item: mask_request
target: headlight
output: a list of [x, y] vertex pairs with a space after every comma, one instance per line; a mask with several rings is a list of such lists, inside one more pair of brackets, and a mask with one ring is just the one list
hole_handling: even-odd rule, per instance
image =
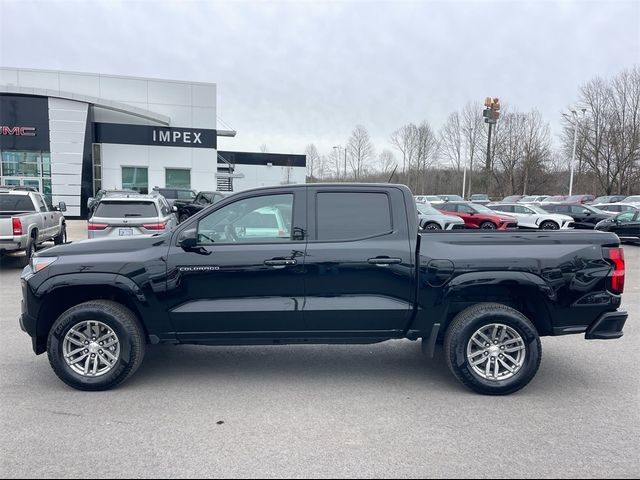
[[31, 268], [33, 273], [37, 273], [41, 271], [56, 261], [59, 257], [32, 257], [31, 262]]

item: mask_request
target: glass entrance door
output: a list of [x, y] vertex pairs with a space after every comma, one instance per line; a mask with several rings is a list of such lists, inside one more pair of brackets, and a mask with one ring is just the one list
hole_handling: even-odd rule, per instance
[[19, 186], [35, 188], [42, 193], [42, 180], [39, 178], [12, 177], [11, 177], [3, 177], [2, 182], [2, 186]]

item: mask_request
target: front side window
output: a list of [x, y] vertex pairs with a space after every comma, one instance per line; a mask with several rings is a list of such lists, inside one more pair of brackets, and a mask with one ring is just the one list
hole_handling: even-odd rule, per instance
[[531, 214], [533, 213], [528, 207], [520, 206], [515, 206], [515, 213], [520, 214]]
[[144, 194], [148, 193], [148, 167], [122, 167], [122, 188], [124, 189], [133, 190]]
[[635, 219], [636, 212], [625, 212], [617, 217], [617, 220], [622, 223], [626, 223], [631, 222]]
[[279, 195], [268, 195], [243, 199], [228, 205], [212, 213], [200, 220], [197, 230], [198, 245], [208, 245], [218, 243], [269, 243], [290, 241], [292, 237], [293, 205], [294, 198], [293, 194], [281, 194]]
[[349, 240], [366, 238], [391, 233], [392, 227], [391, 212], [389, 198], [386, 193], [334, 192], [324, 192], [317, 195], [317, 239], [321, 241]]

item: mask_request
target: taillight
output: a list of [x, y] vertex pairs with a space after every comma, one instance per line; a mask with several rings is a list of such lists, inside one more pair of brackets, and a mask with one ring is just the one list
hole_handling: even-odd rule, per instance
[[166, 223], [152, 223], [150, 224], [143, 224], [143, 227], [148, 230], [164, 230], [166, 227]]
[[108, 224], [98, 223], [88, 223], [88, 230], [93, 231], [105, 230], [109, 225]]
[[15, 236], [19, 236], [23, 235], [23, 229], [21, 219], [16, 217], [12, 217], [12, 223], [13, 235]]
[[614, 266], [614, 270], [610, 276], [610, 291], [616, 294], [621, 294], [624, 292], [625, 280], [625, 265], [624, 250], [621, 248], [609, 248], [604, 250], [605, 258], [611, 262]]

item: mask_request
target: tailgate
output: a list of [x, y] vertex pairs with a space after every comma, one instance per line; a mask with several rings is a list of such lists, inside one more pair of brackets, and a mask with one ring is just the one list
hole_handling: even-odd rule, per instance
[[0, 240], [13, 240], [13, 233], [12, 216], [3, 214], [0, 217]]

